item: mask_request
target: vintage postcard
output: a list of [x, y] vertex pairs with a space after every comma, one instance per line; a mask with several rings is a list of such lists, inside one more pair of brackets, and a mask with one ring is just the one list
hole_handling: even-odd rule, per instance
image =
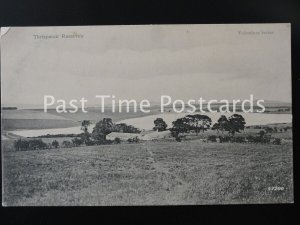
[[30, 27], [1, 27], [1, 108], [2, 206], [97, 206], [132, 205], [189, 205], [294, 203], [293, 178], [292, 98], [291, 93], [291, 24], [276, 24], [154, 25]]

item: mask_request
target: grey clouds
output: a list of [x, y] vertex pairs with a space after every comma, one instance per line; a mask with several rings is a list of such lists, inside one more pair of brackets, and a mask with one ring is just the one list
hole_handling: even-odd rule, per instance
[[[96, 94], [113, 94], [122, 98], [158, 100], [160, 95], [166, 94], [178, 99], [184, 100], [202, 97], [209, 99], [221, 99], [248, 98], [250, 94], [254, 94], [257, 98], [269, 100], [291, 101], [291, 69], [290, 24], [257, 24], [237, 25], [154, 25], [132, 26], [98, 26], [76, 27], [42, 27], [12, 28], [1, 38], [1, 72], [2, 102], [9, 104], [27, 103], [32, 104], [42, 104], [44, 95], [49, 94], [68, 100], [75, 98], [85, 97], [93, 99]], [[71, 34], [75, 32], [84, 36], [82, 38], [62, 38], [42, 40], [34, 39], [33, 35], [52, 35]], [[252, 31], [257, 34], [240, 34]], [[272, 34], [262, 34], [262, 32], [272, 32]]]

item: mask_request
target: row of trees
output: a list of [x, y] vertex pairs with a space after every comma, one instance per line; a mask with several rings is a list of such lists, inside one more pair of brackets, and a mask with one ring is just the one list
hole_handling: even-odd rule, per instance
[[17, 151], [32, 150], [49, 149], [54, 148], [58, 148], [59, 146], [59, 145], [58, 141], [55, 140], [51, 143], [46, 143], [41, 140], [43, 139], [18, 139], [18, 140], [14, 142], [14, 146]]
[[[194, 132], [197, 136], [200, 132], [204, 132], [210, 128], [219, 132], [217, 133], [227, 131], [232, 137], [237, 132], [244, 130], [246, 122], [242, 115], [236, 114], [233, 115], [228, 118], [224, 115], [221, 116], [215, 124], [211, 127], [212, 122], [211, 118], [206, 115], [196, 114], [194, 115], [188, 115], [182, 118], [177, 119], [176, 121], [172, 122], [172, 128], [169, 129], [174, 137], [178, 137], [180, 133], [185, 133]], [[153, 130], [162, 131], [167, 130], [167, 125], [162, 118], [157, 118], [154, 122], [154, 126]]]
[[[118, 124], [114, 124], [111, 118], [104, 118], [96, 124], [91, 133], [88, 130], [88, 128], [91, 124], [91, 122], [85, 119], [82, 123], [81, 129], [83, 132], [80, 136], [73, 139], [72, 142], [73, 145], [78, 146], [83, 144], [88, 145], [103, 144], [107, 143], [106, 137], [109, 133], [113, 132], [134, 133], [140, 133], [140, 130], [130, 125], [124, 123]], [[188, 115], [182, 118], [177, 119], [176, 121], [172, 122], [172, 128], [169, 129], [172, 135], [178, 140], [180, 135], [184, 133], [194, 132], [197, 136], [200, 132], [204, 132], [211, 127], [212, 122], [211, 118], [206, 115], [196, 114], [194, 115]], [[240, 114], [235, 114], [228, 118], [226, 116], [222, 115], [216, 123], [212, 127], [212, 128], [222, 132], [227, 131], [233, 136], [237, 132], [244, 130], [245, 124], [245, 120]], [[159, 131], [159, 132], [167, 130], [167, 123], [161, 118], [157, 118], [154, 122], [153, 130]]]
[[20, 151], [25, 150], [29, 150], [46, 149], [51, 147], [45, 143], [40, 139], [34, 139], [30, 140], [22, 139], [18, 139], [18, 140], [14, 142], [14, 146], [16, 150]]
[[201, 131], [203, 132], [210, 128], [212, 122], [211, 118], [206, 115], [203, 115], [197, 114], [195, 115], [188, 115], [182, 118], [177, 119], [176, 121], [172, 122], [173, 127], [170, 130], [172, 134], [174, 137], [178, 137], [180, 133], [184, 133], [195, 132], [197, 136]]
[[221, 131], [223, 133], [224, 131], [228, 131], [229, 134], [233, 136], [237, 132], [241, 132], [239, 131], [244, 130], [246, 122], [242, 115], [236, 114], [234, 114], [227, 119], [227, 117], [224, 115], [223, 115], [218, 119], [217, 123], [214, 124], [212, 128], [213, 130], [217, 130], [217, 132]]
[[[178, 119], [172, 123], [173, 127], [169, 129], [172, 135], [177, 141], [181, 141], [180, 134], [194, 132], [197, 136], [200, 132], [204, 132], [209, 129], [216, 130], [218, 134], [220, 131], [223, 135], [224, 131], [228, 132], [228, 136], [220, 136], [212, 135], [208, 136], [207, 141], [217, 142], [217, 138], [219, 142], [253, 143], [257, 143], [270, 144], [268, 143], [277, 144], [281, 144], [281, 139], [277, 138], [271, 140], [271, 133], [278, 130], [273, 128], [268, 129], [268, 126], [265, 130], [260, 130], [256, 135], [240, 136], [236, 137], [235, 134], [240, 132], [244, 130], [246, 122], [242, 115], [234, 114], [228, 118], [224, 115], [221, 115], [217, 122], [211, 126], [212, 122], [211, 118], [206, 115], [195, 114], [197, 115], [188, 115], [182, 118]], [[159, 131], [166, 130], [166, 124], [162, 118], [157, 118], [154, 122], [155, 126], [152, 130], [157, 130]]]
[[220, 136], [212, 135], [208, 136], [207, 141], [211, 142], [215, 142], [219, 141], [221, 143], [231, 142], [232, 143], [250, 143], [259, 144], [257, 143], [264, 144], [269, 144], [271, 143], [276, 145], [280, 145], [281, 144], [281, 140], [282, 139], [278, 138], [271, 139], [271, 135], [269, 135], [263, 131], [264, 132], [260, 132], [255, 135], [239, 136]]
[[[115, 141], [106, 141], [106, 135], [112, 132], [135, 133], [140, 133], [140, 130], [130, 125], [124, 123], [118, 124], [114, 124], [111, 118], [105, 118], [98, 122], [93, 129], [94, 130], [90, 133], [88, 128], [92, 123], [88, 120], [82, 121], [81, 126], [82, 133], [78, 135], [55, 135], [58, 137], [75, 137], [70, 140], [66, 140], [61, 143], [61, 146], [67, 148], [80, 146], [84, 144], [88, 146], [94, 145], [107, 144], [118, 143], [122, 142], [117, 137]], [[43, 139], [20, 139], [15, 141], [14, 145], [16, 150], [30, 150], [45, 149], [56, 148], [60, 147], [59, 142], [55, 140], [51, 143], [46, 143], [41, 140]], [[135, 139], [131, 139], [127, 141], [130, 143], [136, 143], [140, 140]], [[50, 135], [42, 136], [48, 138], [53, 137]]]
[[[220, 131], [223, 135], [224, 131], [228, 132], [228, 136], [218, 135], [209, 135], [205, 141], [217, 142], [217, 141], [221, 143], [225, 142], [248, 143], [275, 144], [280, 145], [283, 141], [279, 138], [271, 138], [271, 134], [278, 131], [276, 127], [271, 128], [269, 127], [260, 127], [265, 130], [260, 130], [257, 134], [253, 135], [241, 136], [235, 136], [236, 133], [239, 133], [245, 129], [245, 120], [242, 115], [236, 114], [233, 115], [228, 118], [224, 115], [221, 116], [216, 123], [211, 126], [212, 122], [208, 116], [204, 115], [196, 114], [198, 115], [188, 115], [182, 118], [178, 119], [172, 123], [173, 127], [169, 129], [172, 135], [177, 141], [181, 141], [180, 134], [192, 132], [196, 133], [197, 136], [199, 132], [203, 132], [209, 129], [216, 130], [218, 134]], [[155, 126], [152, 130], [159, 130], [157, 131], [167, 130], [165, 125], [166, 125], [162, 118], [157, 118], [154, 122]], [[291, 129], [289, 127], [285, 127], [285, 130]], [[163, 128], [165, 129], [157, 129], [157, 127]]]
[[287, 132], [289, 129], [293, 129], [292, 128], [288, 126], [282, 127], [277, 127], [261, 126], [253, 126], [254, 129], [264, 129], [266, 132], [271, 133], [280, 133]]
[[[193, 132], [197, 135], [201, 132], [203, 133], [209, 129], [215, 130], [222, 133], [228, 132], [228, 140], [235, 140], [234, 135], [244, 130], [246, 122], [242, 115], [234, 114], [228, 118], [224, 115], [221, 116], [216, 123], [212, 125], [212, 121], [210, 117], [206, 115], [196, 114], [194, 115], [189, 115], [179, 118], [172, 122], [172, 127], [168, 129], [171, 131], [172, 136], [176, 138], [177, 141], [181, 141], [180, 134]], [[81, 128], [83, 132], [79, 135], [76, 135], [71, 141], [65, 140], [62, 144], [63, 147], [71, 147], [83, 145], [83, 144], [88, 145], [111, 144], [112, 141], [107, 141], [106, 136], [112, 132], [135, 133], [140, 133], [140, 130], [130, 125], [124, 123], [118, 124], [114, 124], [111, 118], [105, 118], [98, 122], [97, 123], [90, 134], [88, 127], [92, 124], [89, 120], [82, 121]], [[59, 144], [55, 139], [50, 145], [45, 143], [40, 139], [30, 140], [20, 140], [15, 143], [17, 149], [34, 149], [55, 148], [59, 148]], [[167, 123], [161, 118], [154, 119], [154, 125], [153, 130], [160, 132], [167, 130]], [[270, 138], [266, 136], [267, 131], [256, 137], [249, 137], [249, 141], [258, 142], [269, 142]], [[135, 143], [140, 140], [135, 139], [128, 139], [128, 143]], [[120, 139], [116, 138], [115, 143], [121, 143]], [[222, 137], [222, 141], [226, 141], [224, 137]], [[210, 140], [214, 140], [213, 136]]]
[[95, 127], [93, 129], [92, 133], [89, 133], [88, 128], [91, 124], [91, 122], [85, 119], [82, 123], [81, 130], [83, 130], [81, 137], [82, 142], [87, 145], [100, 144], [106, 143], [107, 142], [106, 137], [109, 133], [113, 132], [132, 133], [140, 133], [141, 131], [133, 126], [125, 124], [126, 123], [115, 124], [113, 123], [111, 118], [105, 118], [100, 121], [96, 123]]

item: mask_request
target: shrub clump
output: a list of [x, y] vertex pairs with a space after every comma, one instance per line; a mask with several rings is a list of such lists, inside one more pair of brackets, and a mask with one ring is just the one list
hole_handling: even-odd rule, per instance
[[129, 138], [127, 141], [130, 143], [139, 143], [139, 141], [140, 141], [138, 137], [133, 137], [135, 138]]
[[46, 149], [50, 147], [44, 142], [40, 139], [24, 140], [26, 139], [20, 139], [14, 142], [14, 146], [17, 151], [34, 150]]
[[215, 135], [211, 135], [209, 136], [208, 136], [207, 140], [211, 142], [217, 142], [217, 136]]
[[121, 143], [121, 139], [117, 137], [114, 139], [114, 143], [119, 144]]
[[271, 142], [276, 145], [280, 145], [281, 143], [281, 139], [280, 138], [276, 138]]
[[231, 138], [228, 136], [219, 136], [220, 142], [221, 143], [225, 143], [230, 142]]

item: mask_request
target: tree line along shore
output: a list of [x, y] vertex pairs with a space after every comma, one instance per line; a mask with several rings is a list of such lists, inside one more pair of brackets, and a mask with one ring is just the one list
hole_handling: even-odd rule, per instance
[[[172, 122], [172, 127], [168, 128], [167, 123], [161, 118], [156, 118], [154, 121], [153, 132], [169, 133], [169, 140], [179, 142], [188, 140], [188, 137], [194, 136], [194, 138], [198, 138], [206, 142], [213, 142], [224, 143], [228, 142], [235, 143], [249, 143], [274, 144], [278, 145], [282, 144], [286, 139], [278, 137], [275, 134], [288, 132], [291, 128], [290, 126], [283, 126], [279, 127], [273, 126], [254, 126], [253, 128], [258, 130], [257, 132], [253, 133], [244, 132], [247, 130], [246, 122], [242, 115], [238, 114], [234, 114], [228, 118], [224, 115], [220, 116], [217, 122], [213, 124], [211, 119], [208, 115], [195, 114], [193, 115], [188, 115]], [[91, 133], [88, 128], [92, 123], [88, 120], [83, 120], [81, 123], [81, 127], [82, 133], [78, 134], [69, 134], [45, 135], [34, 138], [20, 138], [14, 141], [14, 149], [18, 151], [46, 149], [69, 148], [83, 146], [104, 145], [110, 144], [133, 143], [138, 143], [144, 140], [139, 139], [139, 135], [142, 131], [135, 127], [124, 123], [114, 124], [111, 118], [104, 118], [98, 122], [97, 122]], [[107, 135], [114, 133], [115, 135], [114, 139], [108, 139]], [[43, 140], [53, 138], [55, 139], [51, 142], [47, 143]], [[128, 134], [128, 139], [122, 137], [121, 134]], [[65, 139], [60, 142], [54, 138]], [[158, 139], [166, 139], [162, 134], [162, 138], [155, 138]]]

